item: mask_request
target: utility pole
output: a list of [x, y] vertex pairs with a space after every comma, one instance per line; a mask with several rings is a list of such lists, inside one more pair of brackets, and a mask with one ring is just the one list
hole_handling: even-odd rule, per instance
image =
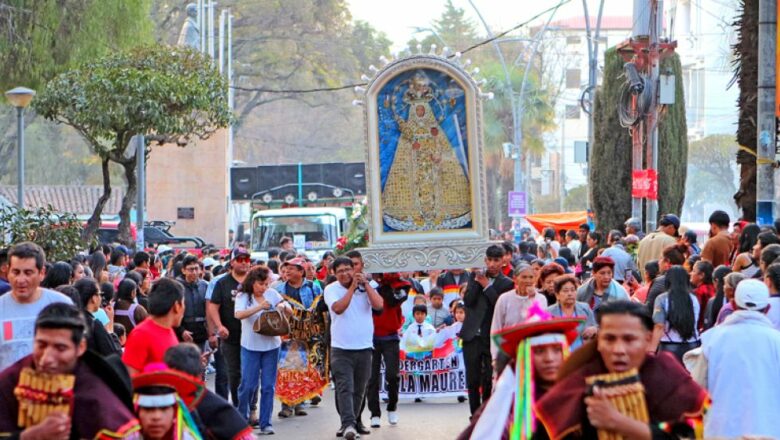
[[[588, 134], [586, 156], [586, 161], [588, 176], [588, 183], [592, 182], [592, 168], [590, 160], [590, 156], [594, 143], [594, 123], [595, 115], [594, 111], [596, 89], [598, 77], [598, 67], [599, 41], [604, 2], [604, 0], [600, 0], [599, 8], [596, 22], [595, 35], [591, 34], [590, 17], [588, 7], [587, 0], [583, 0], [583, 7], [585, 22], [588, 53], [588, 86], [583, 94], [583, 101], [587, 92], [588, 105], [588, 109], [583, 108], [588, 115]], [[592, 205], [593, 196], [592, 191], [592, 185], [588, 184], [588, 206]]]
[[643, 219], [643, 199], [646, 199], [646, 212], [645, 223], [647, 232], [655, 230], [658, 214], [657, 191], [658, 157], [658, 102], [660, 63], [662, 58], [672, 54], [677, 42], [661, 41], [663, 0], [634, 0], [634, 24], [631, 39], [619, 44], [617, 49], [626, 62], [627, 79], [632, 85], [626, 85], [634, 96], [631, 111], [635, 113], [636, 119], [629, 128], [632, 140], [632, 171], [642, 175], [643, 185], [638, 187], [645, 190], [644, 195], [632, 198], [632, 217]]
[[775, 187], [775, 172], [774, 165], [776, 158], [776, 114], [780, 114], [780, 109], [776, 108], [776, 71], [777, 0], [759, 0], [758, 56], [757, 137], [757, 179], [756, 183], [757, 199], [757, 221], [759, 225], [771, 225], [776, 216]]
[[143, 251], [145, 246], [144, 229], [145, 191], [146, 191], [145, 172], [145, 137], [141, 135], [134, 136], [135, 142], [137, 166], [137, 190], [136, 213], [136, 231], [137, 235], [136, 246], [136, 251]]

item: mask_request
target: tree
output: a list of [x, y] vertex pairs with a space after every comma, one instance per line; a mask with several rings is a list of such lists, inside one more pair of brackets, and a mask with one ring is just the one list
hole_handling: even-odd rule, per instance
[[465, 10], [454, 6], [451, 0], [446, 1], [442, 14], [439, 19], [432, 21], [430, 28], [421, 28], [417, 29], [418, 33], [426, 33], [427, 35], [422, 39], [413, 38], [407, 43], [408, 49], [413, 53], [417, 53], [417, 46], [421, 45], [423, 51], [427, 51], [434, 44], [440, 49], [446, 46], [453, 51], [464, 50], [480, 40], [476, 28], [476, 24], [465, 16]]
[[[151, 41], [151, 21], [148, 16], [150, 0], [81, 0], [75, 1], [47, 0], [0, 0], [0, 92], [19, 86], [25, 86], [39, 91], [43, 84], [58, 74], [85, 61], [115, 51], [122, 50]], [[12, 158], [16, 143], [15, 112], [7, 105], [0, 108], [0, 176], [8, 176], [15, 163]], [[28, 127], [36, 124], [37, 120], [34, 113], [28, 111], [26, 122]]]
[[129, 148], [131, 137], [138, 135], [146, 135], [145, 154], [149, 154], [152, 142], [159, 144], [173, 143], [183, 147], [194, 137], [205, 139], [219, 128], [226, 127], [232, 119], [227, 103], [227, 83], [213, 66], [209, 58], [189, 48], [156, 45], [111, 55], [62, 74], [49, 82], [41, 95], [34, 102], [35, 109], [47, 119], [72, 126], [81, 134], [101, 160], [104, 192], [98, 202], [85, 230], [85, 238], [92, 237], [99, 225], [100, 215], [111, 191], [109, 162], [115, 162], [123, 168], [127, 189], [120, 209], [119, 240], [130, 245], [129, 216], [136, 194], [136, 150]]
[[587, 185], [579, 185], [579, 186], [571, 188], [566, 195], [564, 202], [564, 208], [567, 212], [584, 211], [588, 209], [588, 190]]
[[[738, 148], [733, 137], [728, 135], [712, 135], [690, 143], [688, 155], [689, 172], [685, 188], [686, 212], [693, 212], [694, 220], [697, 214], [702, 212], [712, 205], [735, 207], [732, 195], [736, 191], [735, 180], [735, 165], [732, 159]], [[703, 216], [700, 220], [707, 220]]]
[[[235, 158], [250, 163], [277, 163], [352, 160], [363, 154], [362, 110], [351, 105], [354, 95], [352, 89], [311, 93], [298, 93], [289, 91], [336, 87], [360, 81], [361, 74], [368, 73], [369, 64], [379, 65], [378, 56], [390, 56], [390, 40], [365, 23], [352, 22], [346, 0], [241, 0], [227, 0], [219, 3], [220, 7], [230, 8], [235, 18], [233, 25], [233, 51], [235, 88]], [[175, 2], [154, 0], [152, 15], [161, 41], [175, 42], [184, 18], [184, 0]]]
[[[624, 221], [631, 215], [632, 145], [628, 129], [621, 127], [616, 110], [620, 104], [620, 91], [624, 82], [623, 71], [624, 61], [614, 47], [606, 51], [603, 83], [596, 93], [594, 131], [595, 140], [591, 155], [592, 172], [589, 183], [592, 187], [593, 198], [591, 202], [600, 230], [621, 229]], [[676, 77], [676, 100], [674, 105], [667, 106], [659, 119], [658, 164], [659, 214], [668, 213], [680, 214], [684, 197], [687, 159], [687, 133], [684, 110], [681, 66], [677, 54], [664, 59], [661, 64], [661, 72], [671, 71]]]
[[737, 204], [742, 211], [742, 218], [748, 221], [756, 221], [756, 179], [757, 129], [756, 124], [757, 114], [758, 56], [758, 22], [759, 0], [740, 0], [740, 6], [741, 14], [734, 24], [737, 29], [737, 43], [733, 46], [735, 57], [733, 63], [735, 75], [731, 82], [736, 82], [740, 90], [738, 99], [739, 115], [736, 137], [738, 144], [747, 148], [738, 150], [736, 156], [740, 169], [740, 181], [738, 191], [733, 195]]

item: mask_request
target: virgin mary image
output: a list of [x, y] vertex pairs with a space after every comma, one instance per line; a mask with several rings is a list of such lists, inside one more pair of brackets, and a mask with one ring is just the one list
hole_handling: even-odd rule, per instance
[[[453, 145], [453, 140], [465, 161], [465, 151], [455, 104], [455, 96], [442, 97], [441, 92], [424, 71], [418, 69], [409, 79], [399, 82], [395, 87], [391, 98], [386, 95], [384, 106], [390, 108], [397, 132], [397, 143], [382, 194], [383, 220], [390, 231], [426, 231], [469, 228], [471, 223], [471, 201], [469, 183], [466, 172], [467, 166], [461, 163]], [[455, 120], [448, 122], [455, 136], [448, 136], [441, 126], [448, 117]], [[405, 110], [409, 112], [405, 119], [401, 116]], [[438, 115], [433, 110], [437, 105]], [[455, 91], [462, 93], [462, 88]]]

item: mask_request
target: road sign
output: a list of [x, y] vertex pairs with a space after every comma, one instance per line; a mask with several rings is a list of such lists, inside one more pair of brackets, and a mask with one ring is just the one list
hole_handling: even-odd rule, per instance
[[527, 215], [527, 201], [526, 192], [520, 191], [510, 191], [508, 194], [508, 213], [510, 217], [514, 217], [523, 216]]

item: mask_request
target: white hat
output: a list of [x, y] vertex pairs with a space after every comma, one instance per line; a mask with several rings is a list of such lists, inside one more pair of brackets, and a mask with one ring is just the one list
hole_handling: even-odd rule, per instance
[[205, 268], [211, 267], [216, 265], [217, 263], [218, 262], [214, 259], [210, 257], [206, 257], [208, 258], [203, 259], [203, 264]]
[[758, 311], [764, 310], [769, 305], [769, 294], [768, 287], [761, 281], [754, 279], [748, 279], [740, 282], [737, 286], [735, 294], [735, 301], [739, 309]]

